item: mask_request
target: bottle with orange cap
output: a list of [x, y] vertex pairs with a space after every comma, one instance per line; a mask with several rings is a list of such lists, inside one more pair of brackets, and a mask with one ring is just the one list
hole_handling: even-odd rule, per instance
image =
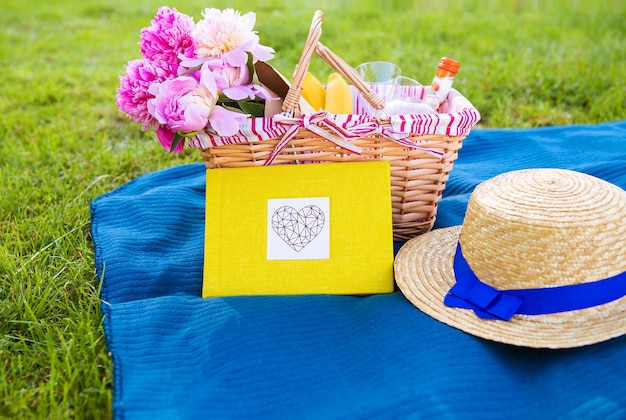
[[427, 90], [425, 100], [431, 107], [437, 111], [442, 103], [445, 102], [455, 77], [461, 64], [457, 61], [447, 57], [443, 57], [440, 61], [436, 74], [431, 85]]

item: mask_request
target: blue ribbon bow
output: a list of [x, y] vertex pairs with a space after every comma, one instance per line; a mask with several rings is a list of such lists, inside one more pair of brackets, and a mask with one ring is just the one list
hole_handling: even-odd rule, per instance
[[620, 298], [626, 296], [626, 272], [604, 279], [592, 282], [547, 288], [503, 290], [498, 290], [480, 281], [468, 265], [462, 253], [460, 243], [457, 247], [453, 266], [456, 280], [455, 284], [444, 298], [444, 302], [447, 306], [473, 310], [477, 316], [486, 319], [492, 319], [509, 320], [516, 314], [537, 315], [577, 310], [604, 304]]

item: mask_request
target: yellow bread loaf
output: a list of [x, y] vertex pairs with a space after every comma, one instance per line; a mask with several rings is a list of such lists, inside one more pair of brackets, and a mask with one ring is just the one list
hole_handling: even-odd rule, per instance
[[324, 87], [320, 81], [313, 75], [311, 73], [307, 72], [304, 79], [302, 88], [301, 95], [312, 107], [316, 112], [324, 108], [325, 104], [326, 92]]
[[331, 113], [338, 114], [353, 114], [353, 98], [349, 86], [340, 74], [336, 73], [329, 74], [326, 92], [326, 97], [324, 109]]

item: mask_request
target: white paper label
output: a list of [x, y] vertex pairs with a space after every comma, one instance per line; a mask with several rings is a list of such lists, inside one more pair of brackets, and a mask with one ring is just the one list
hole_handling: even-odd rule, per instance
[[330, 259], [330, 201], [328, 197], [315, 197], [313, 198], [298, 198], [268, 199], [267, 206], [267, 260], [303, 260]]

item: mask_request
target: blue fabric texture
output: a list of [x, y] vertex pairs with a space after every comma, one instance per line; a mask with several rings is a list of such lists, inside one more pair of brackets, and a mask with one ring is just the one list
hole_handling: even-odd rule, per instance
[[[205, 173], [203, 163], [179, 166], [142, 176], [94, 201], [90, 206], [97, 272], [102, 280], [102, 308], [107, 345], [114, 362], [114, 417], [127, 419], [184, 418], [462, 418], [626, 418], [626, 336], [589, 346], [564, 350], [544, 350], [521, 348], [484, 340], [445, 325], [421, 313], [399, 293], [367, 296], [305, 296], [201, 298], [205, 196]], [[478, 183], [503, 172], [523, 168], [552, 167], [582, 171], [626, 188], [626, 121], [610, 123], [534, 129], [474, 129], [464, 142], [440, 204], [435, 228], [461, 224], [470, 193]]]

